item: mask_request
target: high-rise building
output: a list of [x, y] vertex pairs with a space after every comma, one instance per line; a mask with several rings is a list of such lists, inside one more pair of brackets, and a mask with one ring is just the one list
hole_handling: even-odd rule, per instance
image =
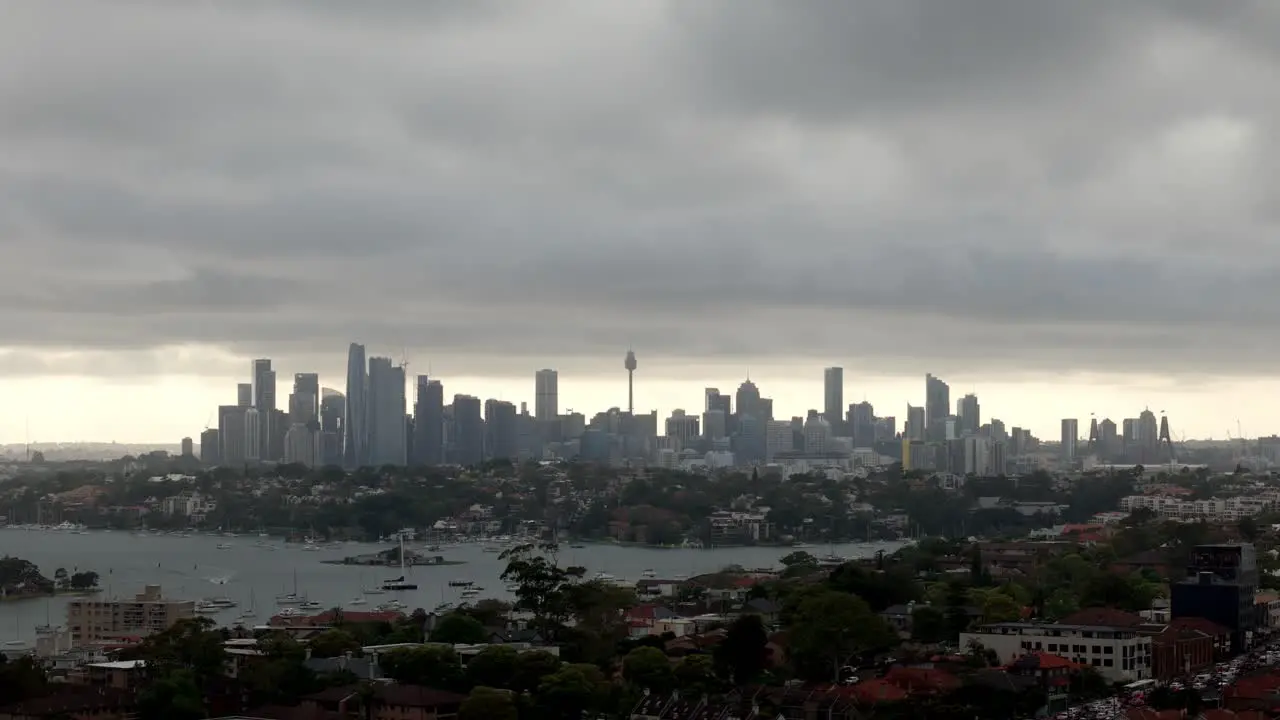
[[322, 455], [323, 465], [341, 465], [343, 461], [342, 453], [343, 439], [343, 425], [345, 421], [345, 412], [346, 400], [343, 394], [329, 388], [321, 389], [320, 416]]
[[912, 406], [908, 403], [907, 410], [907, 417], [904, 433], [909, 441], [925, 441], [927, 437], [926, 408], [922, 406]]
[[249, 407], [253, 406], [253, 383], [239, 383], [237, 386], [237, 405], [241, 407]]
[[320, 389], [318, 375], [314, 373], [299, 373], [294, 376], [293, 391], [289, 400], [289, 417], [290, 423], [301, 423], [305, 424], [314, 419], [318, 420], [320, 409]]
[[322, 464], [322, 456], [321, 435], [317, 421], [313, 420], [309, 423], [292, 423], [284, 436], [284, 462], [300, 464], [307, 467], [314, 467]]
[[683, 409], [674, 409], [665, 422], [665, 433], [667, 437], [672, 438], [678, 443], [677, 449], [683, 449], [695, 446], [700, 435], [699, 421], [697, 416], [688, 415]]
[[864, 448], [873, 447], [876, 440], [876, 419], [874, 408], [871, 403], [865, 401], [858, 403], [848, 405], [847, 426], [855, 448]]
[[220, 464], [220, 445], [219, 430], [216, 428], [207, 428], [200, 434], [200, 460], [202, 464], [209, 465], [213, 465]]
[[981, 424], [980, 415], [980, 406], [977, 396], [973, 394], [967, 394], [957, 402], [957, 410], [956, 414], [959, 420], [959, 432], [960, 436], [976, 433]]
[[709, 409], [702, 414], [702, 427], [704, 437], [708, 440], [717, 440], [722, 439], [728, 436], [727, 425], [727, 419], [723, 410], [718, 409]]
[[516, 460], [518, 456], [518, 432], [516, 407], [513, 403], [489, 398], [485, 403], [485, 453], [488, 458]]
[[369, 464], [373, 466], [392, 465], [403, 465], [407, 464], [405, 419], [406, 405], [406, 382], [403, 367], [393, 365], [392, 359], [384, 357], [369, 357], [367, 408], [369, 435]]
[[365, 349], [363, 345], [352, 343], [349, 348], [346, 389], [346, 406], [344, 428], [344, 464], [350, 468], [367, 465], [368, 458], [367, 389], [368, 385], [366, 370]]
[[824, 415], [811, 412], [806, 419], [803, 428], [803, 445], [805, 453], [811, 455], [819, 455], [827, 452], [833, 435], [831, 425]]
[[259, 439], [254, 458], [274, 460], [279, 459], [271, 456], [272, 423], [273, 415], [270, 411], [277, 409], [276, 378], [271, 359], [254, 359], [251, 366], [252, 380], [253, 407], [258, 411], [258, 427]]
[[1061, 420], [1061, 458], [1067, 462], [1073, 462], [1077, 457], [1079, 434], [1078, 419], [1072, 418], [1067, 418]]
[[425, 375], [418, 375], [416, 385], [414, 416], [414, 427], [416, 435], [414, 446], [415, 452], [414, 464], [430, 466], [441, 465], [444, 461], [444, 434], [443, 389], [439, 381], [431, 380]]
[[843, 424], [844, 418], [843, 387], [844, 383], [843, 368], [839, 367], [829, 367], [824, 369], [824, 406], [823, 415], [829, 424], [830, 428], [835, 435], [842, 436], [846, 433]]
[[1255, 607], [1259, 578], [1255, 546], [1246, 544], [1197, 545], [1188, 561], [1184, 580], [1171, 584], [1171, 614], [1174, 619], [1189, 617], [1199, 618], [1213, 622], [1230, 630], [1231, 653], [1242, 653], [1248, 645], [1250, 636], [1257, 626]]
[[251, 407], [243, 410], [244, 438], [244, 460], [249, 461], [257, 461], [262, 459], [261, 453], [266, 447], [258, 443], [262, 440], [262, 427], [267, 423], [263, 422], [262, 415], [257, 408]]
[[243, 465], [248, 458], [248, 448], [246, 444], [246, 434], [245, 417], [250, 408], [237, 405], [223, 405], [218, 408], [218, 463], [227, 466]]
[[950, 414], [950, 400], [949, 385], [931, 374], [926, 374], [926, 388], [925, 421], [927, 429], [926, 439], [935, 442], [946, 441], [946, 419]]
[[1097, 451], [1100, 457], [1106, 460], [1114, 459], [1119, 447], [1119, 439], [1116, 423], [1108, 418], [1104, 418], [1099, 424], [1099, 435]]
[[484, 458], [484, 438], [485, 428], [481, 410], [481, 401], [477, 397], [459, 394], [454, 396], [452, 407], [453, 411], [453, 419], [452, 436], [455, 455], [454, 462], [464, 466], [472, 466], [480, 464]]
[[192, 438], [188, 437], [184, 437], [181, 441], [181, 455], [184, 457], [194, 457], [194, 443]]
[[556, 370], [550, 369], [540, 369], [535, 374], [535, 419], [546, 422], [555, 420], [559, 416], [558, 393], [558, 374]]

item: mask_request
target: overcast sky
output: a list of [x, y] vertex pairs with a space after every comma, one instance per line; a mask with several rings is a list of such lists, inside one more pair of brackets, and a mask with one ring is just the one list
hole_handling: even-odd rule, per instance
[[868, 397], [900, 417], [923, 398], [923, 373], [931, 370], [984, 397], [984, 411], [1056, 436], [1057, 418], [1176, 408], [1189, 435], [1219, 435], [1240, 416], [1254, 435], [1265, 427], [1280, 335], [1278, 86], [1280, 2], [983, 0], [393, 1], [0, 0], [0, 346], [0, 440], [20, 440], [28, 417], [44, 438], [166, 440], [199, 432], [213, 402], [230, 402], [252, 356], [272, 356], [284, 374], [315, 369], [340, 388], [346, 344], [354, 339], [443, 377], [447, 390], [531, 400], [534, 368], [562, 368], [562, 394], [576, 410], [623, 404], [621, 356], [635, 347], [653, 408], [699, 407], [704, 383], [732, 389], [749, 370], [788, 415], [820, 404], [821, 366], [845, 365], [850, 401]]

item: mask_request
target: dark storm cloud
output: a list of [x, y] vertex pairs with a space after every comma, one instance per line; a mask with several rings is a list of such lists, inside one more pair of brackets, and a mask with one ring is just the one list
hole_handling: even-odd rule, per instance
[[[473, 373], [525, 371], [530, 362], [598, 358], [609, 368], [626, 344], [655, 357], [842, 359], [904, 369], [916, 358], [946, 354], [955, 369], [1038, 368], [1253, 371], [1270, 363], [1280, 316], [1276, 139], [1279, 11], [1270, 3], [1121, 2], [1090, 4], [1016, 0], [605, 3], [558, 1], [529, 6], [494, 2], [73, 3], [0, 1], [0, 322], [10, 347], [111, 351], [127, 361], [81, 363], [110, 374], [148, 366], [157, 346], [201, 342], [248, 354], [335, 356], [353, 339], [387, 352], [403, 347]], [[0, 373], [59, 371], [71, 360], [24, 351], [0, 361]]]

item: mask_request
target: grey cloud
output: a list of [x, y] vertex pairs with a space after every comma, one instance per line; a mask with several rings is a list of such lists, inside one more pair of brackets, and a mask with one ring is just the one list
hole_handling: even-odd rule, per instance
[[[912, 372], [942, 354], [949, 367], [1254, 372], [1270, 363], [1279, 316], [1280, 245], [1274, 244], [1279, 90], [1267, 81], [1280, 63], [1268, 38], [1280, 15], [1269, 3], [1116, 2], [1104, 6], [1027, 0], [855, 2], [546, 3], [535, 14], [510, 3], [468, 2], [210, 4], [28, 3], [13, 1], [0, 38], [0, 160], [0, 321], [10, 346], [114, 352], [135, 360], [161, 346], [195, 344], [330, 364], [351, 339], [412, 353], [467, 372], [524, 373], [530, 362], [614, 366], [623, 345], [655, 358], [846, 360]], [[53, 371], [28, 353], [0, 363], [0, 373]], [[104, 375], [151, 364], [94, 361]]]

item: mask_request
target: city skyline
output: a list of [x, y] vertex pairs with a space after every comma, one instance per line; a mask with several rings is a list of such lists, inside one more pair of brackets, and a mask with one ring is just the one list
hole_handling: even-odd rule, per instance
[[[22, 71], [0, 83], [0, 441], [37, 438], [171, 442], [205, 427], [212, 408], [234, 403], [252, 358], [272, 358], [278, 386], [277, 408], [294, 372], [316, 372], [327, 387], [344, 388], [343, 348], [354, 338], [454, 391], [535, 403], [532, 377], [537, 368], [557, 370], [557, 405], [586, 411], [629, 404], [619, 354], [634, 347], [636, 410], [694, 411], [705, 386], [732, 387], [750, 374], [775, 401], [778, 416], [825, 408], [822, 368], [843, 367], [842, 404], [866, 398], [902, 419], [908, 402], [935, 417], [973, 391], [982, 416], [1016, 420], [1054, 439], [1062, 417], [1130, 417], [1146, 406], [1171, 417], [1188, 438], [1280, 432], [1267, 401], [1277, 394], [1280, 244], [1274, 242], [1280, 96], [1270, 83], [1280, 58], [1269, 49], [1277, 11], [1271, 4], [1206, 12], [1198, 3], [1122, 0], [1101, 6], [973, 1], [890, 3], [601, 2], [558, 0], [547, 4], [424, 1], [362, 5], [296, 0], [250, 9], [227, 3], [6, 3], [0, 62]], [[952, 384], [951, 406], [931, 409], [917, 379], [932, 372]]]
[[[1243, 431], [1249, 437], [1273, 434], [1264, 423], [1267, 415], [1218, 416], [1222, 422], [1206, 421], [1196, 410], [1196, 404], [1175, 388], [1157, 384], [1136, 388], [1119, 377], [1120, 386], [1108, 388], [1092, 377], [1084, 387], [1104, 390], [1096, 395], [1098, 402], [1091, 411], [1079, 393], [1036, 394], [1032, 404], [1026, 403], [1026, 388], [1070, 388], [1060, 381], [1033, 381], [978, 384], [938, 373], [933, 375], [948, 385], [948, 404], [942, 416], [963, 416], [962, 402], [972, 393], [981, 404], [981, 422], [994, 418], [1027, 428], [1043, 440], [1057, 443], [1062, 419], [1073, 418], [1079, 422], [1082, 442], [1087, 434], [1090, 417], [1116, 421], [1137, 416], [1143, 409], [1170, 414], [1175, 438], [1220, 440]], [[660, 422], [678, 408], [692, 415], [702, 413], [705, 389], [715, 387], [731, 396], [741, 382], [749, 378], [774, 400], [774, 415], [779, 418], [803, 417], [811, 411], [825, 414], [833, 369], [844, 379], [840, 387], [844, 407], [863, 401], [871, 402], [877, 414], [897, 417], [897, 430], [903, 433], [910, 405], [926, 410], [928, 377], [860, 376], [847, 367], [814, 365], [808, 379], [779, 374], [775, 367], [763, 366], [752, 372], [744, 368], [738, 377], [706, 375], [697, 380], [674, 380], [669, 377], [647, 378], [649, 367], [665, 373], [662, 362], [652, 363], [641, 355], [643, 364], [636, 374], [636, 413], [657, 412]], [[440, 373], [416, 372], [412, 367], [404, 376], [404, 412], [414, 414], [415, 382], [422, 374], [443, 383], [445, 401], [457, 394], [527, 405], [529, 414], [536, 416], [540, 373], [552, 372], [555, 407], [561, 415], [572, 410], [588, 415], [611, 408], [626, 410], [628, 388], [626, 371], [620, 359], [614, 376], [596, 375], [567, 376], [551, 366], [530, 371], [527, 378], [450, 377]], [[0, 424], [0, 443], [38, 441], [103, 441], [171, 443], [184, 436], [197, 437], [206, 422], [198, 418], [210, 415], [209, 427], [217, 427], [216, 406], [248, 401], [256, 406], [259, 392], [251, 383], [259, 361], [245, 359], [246, 378], [231, 378], [218, 389], [211, 378], [202, 378], [183, 389], [189, 398], [217, 398], [213, 414], [195, 407], [165, 405], [176, 413], [158, 423], [129, 426], [138, 434], [126, 434], [106, 421], [115, 435], [57, 437], [48, 433], [48, 418], [24, 408], [21, 418], [10, 412]], [[299, 372], [322, 388], [347, 395], [347, 373], [319, 372], [309, 368], [287, 368], [276, 361], [260, 368], [278, 379], [270, 392], [274, 408], [292, 416], [290, 386]], [[379, 356], [397, 367], [402, 360], [366, 347], [363, 361]], [[178, 436], [160, 435], [160, 428], [181, 431], [184, 417], [197, 421]], [[1043, 398], [1063, 398], [1061, 402], [1042, 403]], [[91, 381], [63, 379], [73, 385]], [[1140, 394], [1156, 400], [1143, 403]], [[1141, 404], [1125, 401], [1126, 394]], [[83, 397], [83, 386], [75, 390]]]

